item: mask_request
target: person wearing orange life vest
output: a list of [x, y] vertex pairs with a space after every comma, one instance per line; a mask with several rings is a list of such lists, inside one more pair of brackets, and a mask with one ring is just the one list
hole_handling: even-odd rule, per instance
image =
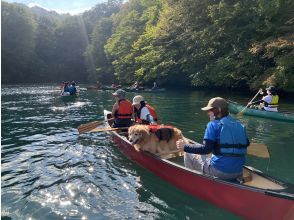
[[144, 96], [138, 95], [133, 98], [133, 102], [135, 117], [135, 121], [140, 124], [157, 124], [157, 116], [155, 111], [153, 107], [145, 102], [145, 101], [143, 97]]
[[113, 127], [128, 127], [132, 125], [132, 120], [133, 108], [132, 104], [129, 100], [125, 99], [125, 91], [121, 89], [119, 89], [111, 95], [113, 95], [115, 97], [116, 101], [112, 109], [112, 117], [114, 118], [114, 122], [112, 126]]

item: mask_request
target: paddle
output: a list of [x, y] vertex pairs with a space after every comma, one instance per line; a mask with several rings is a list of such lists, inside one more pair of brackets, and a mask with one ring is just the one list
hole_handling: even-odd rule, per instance
[[258, 94], [262, 92], [262, 89], [259, 89], [255, 96], [254, 96], [250, 102], [248, 102], [248, 104], [238, 113], [237, 114], [238, 116], [242, 116], [244, 111], [245, 111], [245, 110], [250, 104], [258, 95]]
[[95, 121], [80, 125], [78, 128], [78, 130], [80, 134], [90, 131], [94, 129], [99, 125], [103, 124], [103, 123], [114, 119], [112, 118], [110, 118], [110, 119], [102, 121]]
[[124, 130], [128, 129], [130, 127], [120, 127], [116, 128], [108, 127], [106, 128], [95, 128], [90, 131], [91, 132], [100, 132], [109, 131]]
[[263, 158], [270, 158], [269, 152], [267, 146], [261, 143], [251, 143], [247, 149], [247, 154]]

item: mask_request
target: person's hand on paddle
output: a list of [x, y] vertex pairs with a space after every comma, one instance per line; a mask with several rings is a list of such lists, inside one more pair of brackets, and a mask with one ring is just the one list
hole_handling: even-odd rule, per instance
[[[252, 106], [252, 105], [257, 103], [261, 101], [259, 100], [255, 102], [254, 103], [252, 99], [248, 104], [248, 107]], [[263, 95], [263, 93], [262, 89], [259, 89], [257, 94], [256, 95], [260, 94]]]
[[176, 147], [179, 149], [183, 149], [185, 144], [185, 143], [183, 139], [178, 139], [180, 140], [176, 141]]

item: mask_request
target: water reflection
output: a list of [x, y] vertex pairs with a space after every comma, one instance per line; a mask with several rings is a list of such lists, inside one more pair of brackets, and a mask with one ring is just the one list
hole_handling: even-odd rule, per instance
[[[103, 120], [103, 109], [111, 109], [114, 100], [110, 91], [90, 91], [82, 90], [80, 96], [72, 99], [61, 99], [58, 86], [10, 86], [2, 88], [2, 126], [1, 151], [2, 208], [4, 216], [9, 216], [14, 219], [169, 219], [238, 219], [231, 214], [214, 206], [188, 195], [131, 162], [118, 152], [109, 135], [105, 133], [86, 134], [78, 135], [77, 126], [94, 120]], [[237, 95], [221, 94], [212, 91], [208, 92], [166, 91], [168, 92], [155, 94], [149, 93], [143, 94], [146, 100], [156, 108], [161, 122], [167, 122], [180, 128], [187, 137], [198, 141], [202, 140], [205, 127], [208, 121], [207, 115], [200, 110], [211, 97], [222, 95], [246, 103], [246, 98]], [[265, 143], [269, 148], [271, 155], [270, 160], [257, 158], [249, 156], [247, 160], [248, 164], [283, 180], [294, 183], [294, 178], [292, 170], [293, 161], [290, 157], [294, 154], [293, 141], [293, 124], [245, 116], [239, 119], [246, 125], [249, 137], [255, 142]], [[131, 100], [136, 93], [128, 93], [127, 97]]]

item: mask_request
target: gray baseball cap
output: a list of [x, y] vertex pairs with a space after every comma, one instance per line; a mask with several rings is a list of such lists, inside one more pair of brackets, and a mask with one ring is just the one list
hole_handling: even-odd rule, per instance
[[120, 89], [116, 90], [113, 94], [112, 92], [112, 95], [122, 99], [123, 98], [125, 98], [125, 93], [127, 92], [123, 91], [125, 90]]

